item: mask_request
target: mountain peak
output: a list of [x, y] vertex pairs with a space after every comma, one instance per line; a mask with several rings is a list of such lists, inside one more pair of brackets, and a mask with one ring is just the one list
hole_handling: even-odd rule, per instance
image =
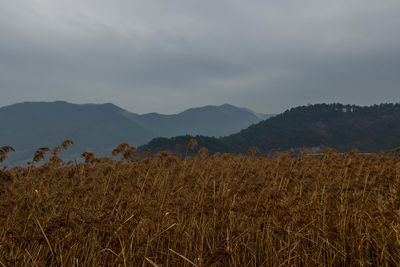
[[[373, 152], [395, 148], [400, 146], [400, 104], [383, 104], [366, 107], [361, 107], [353, 105], [336, 104], [319, 104], [296, 107], [288, 110], [276, 116], [252, 125], [236, 134], [220, 138], [213, 138], [197, 136], [199, 146], [206, 146], [210, 152], [229, 152], [244, 153], [252, 146], [257, 146], [264, 154], [272, 149], [297, 151], [303, 147], [314, 150], [320, 150], [326, 147], [332, 147], [339, 151], [349, 151], [354, 148], [367, 152]], [[184, 138], [164, 139], [148, 145], [153, 152], [169, 149], [176, 153], [183, 151], [173, 151], [181, 147], [185, 148], [185, 144], [176, 142], [184, 142], [189, 138], [194, 138], [189, 136]]]
[[139, 115], [125, 110], [111, 103], [97, 104], [74, 104], [63, 101], [56, 101], [52, 102], [25, 102], [1, 108], [0, 113], [0, 123], [8, 126], [0, 132], [0, 145], [12, 145], [16, 150], [15, 155], [11, 155], [10, 159], [14, 158], [14, 162], [28, 161], [38, 147], [54, 147], [66, 139], [74, 140], [75, 144], [67, 153], [71, 153], [78, 157], [82, 152], [89, 150], [99, 155], [108, 155], [116, 145], [125, 142], [137, 146], [145, 143], [156, 137], [168, 137], [185, 134], [200, 134], [212, 136], [225, 136], [239, 131], [261, 120], [252, 114], [228, 104], [220, 106], [208, 106], [187, 110], [179, 114], [165, 115], [154, 113]]

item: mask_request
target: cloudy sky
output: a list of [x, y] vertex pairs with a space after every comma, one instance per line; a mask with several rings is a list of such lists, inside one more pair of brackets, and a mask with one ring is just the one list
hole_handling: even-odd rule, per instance
[[367, 105], [375, 103], [400, 101], [400, 0], [394, 0], [248, 0], [139, 0], [0, 0], [0, 106], [23, 101], [43, 101], [64, 100], [75, 103], [100, 103], [111, 102], [136, 113], [152, 112], [173, 113], [195, 106], [229, 103], [250, 108], [259, 112], [280, 112], [288, 108], [309, 103], [337, 102]]

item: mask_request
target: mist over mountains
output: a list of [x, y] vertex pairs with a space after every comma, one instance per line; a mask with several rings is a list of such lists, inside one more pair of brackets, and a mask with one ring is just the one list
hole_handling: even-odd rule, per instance
[[145, 144], [155, 137], [170, 137], [180, 135], [190, 135], [225, 136], [239, 131], [254, 123], [260, 122], [262, 118], [272, 116], [267, 114], [257, 114], [245, 108], [240, 108], [227, 104], [219, 106], [207, 106], [189, 109], [178, 114], [166, 115], [155, 113], [150, 113], [141, 115], [130, 112], [110, 103], [104, 104], [73, 104], [62, 101], [54, 102], [24, 102], [0, 108], [0, 124], [2, 125], [0, 133], [0, 146], [9, 145], [16, 149], [16, 153], [10, 153], [8, 163], [22, 164], [31, 158], [38, 147], [53, 147], [60, 144], [64, 139], [71, 139], [76, 143], [63, 155], [72, 158], [78, 158], [83, 151], [90, 151], [98, 155], [110, 155], [113, 148], [123, 142], [137, 146]]

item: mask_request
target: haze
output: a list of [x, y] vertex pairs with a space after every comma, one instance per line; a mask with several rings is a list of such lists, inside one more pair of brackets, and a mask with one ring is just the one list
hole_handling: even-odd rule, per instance
[[0, 106], [26, 101], [44, 101], [63, 100], [75, 103], [100, 103], [111, 102], [133, 112], [142, 113], [150, 112], [175, 113], [190, 107], [228, 103], [247, 107], [259, 112], [278, 113], [290, 107], [309, 103], [338, 102], [365, 105], [383, 102], [400, 102], [400, 0], [276, 1], [238, 1], [150, 0], [142, 1], [68, 0], [0, 0]]

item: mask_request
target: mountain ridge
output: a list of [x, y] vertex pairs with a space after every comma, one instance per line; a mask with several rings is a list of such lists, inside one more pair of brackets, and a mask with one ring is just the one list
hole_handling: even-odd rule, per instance
[[51, 147], [58, 145], [66, 139], [72, 139], [75, 143], [66, 154], [70, 156], [79, 157], [80, 153], [87, 151], [93, 152], [97, 155], [109, 155], [114, 147], [123, 142], [127, 142], [132, 145], [138, 146], [146, 143], [156, 137], [163, 136], [168, 137], [185, 134], [201, 134], [213, 136], [222, 136], [233, 133], [261, 120], [252, 113], [245, 111], [232, 105], [208, 106], [189, 109], [176, 114], [165, 115], [156, 113], [137, 114], [121, 108], [111, 103], [99, 104], [74, 104], [64, 101], [42, 102], [22, 102], [0, 108], [0, 125], [3, 125], [0, 135], [0, 145], [12, 145], [18, 152], [10, 154], [10, 162], [22, 162], [30, 159], [37, 148], [42, 146]]
[[384, 104], [365, 107], [335, 103], [333, 104], [320, 104], [295, 107], [268, 119], [252, 125], [234, 134], [225, 137], [212, 139], [204, 136], [178, 136], [170, 139], [162, 138], [154, 139], [140, 149], [149, 148], [155, 153], [164, 150], [170, 150], [176, 154], [180, 153], [186, 154], [186, 143], [192, 138], [197, 138], [199, 146], [204, 146], [211, 152], [246, 153], [251, 146], [257, 146], [263, 154], [272, 149], [299, 151], [303, 146], [316, 152], [327, 147], [332, 147], [340, 151], [348, 151], [354, 148], [367, 152], [373, 152], [390, 149], [400, 146], [400, 104]]

